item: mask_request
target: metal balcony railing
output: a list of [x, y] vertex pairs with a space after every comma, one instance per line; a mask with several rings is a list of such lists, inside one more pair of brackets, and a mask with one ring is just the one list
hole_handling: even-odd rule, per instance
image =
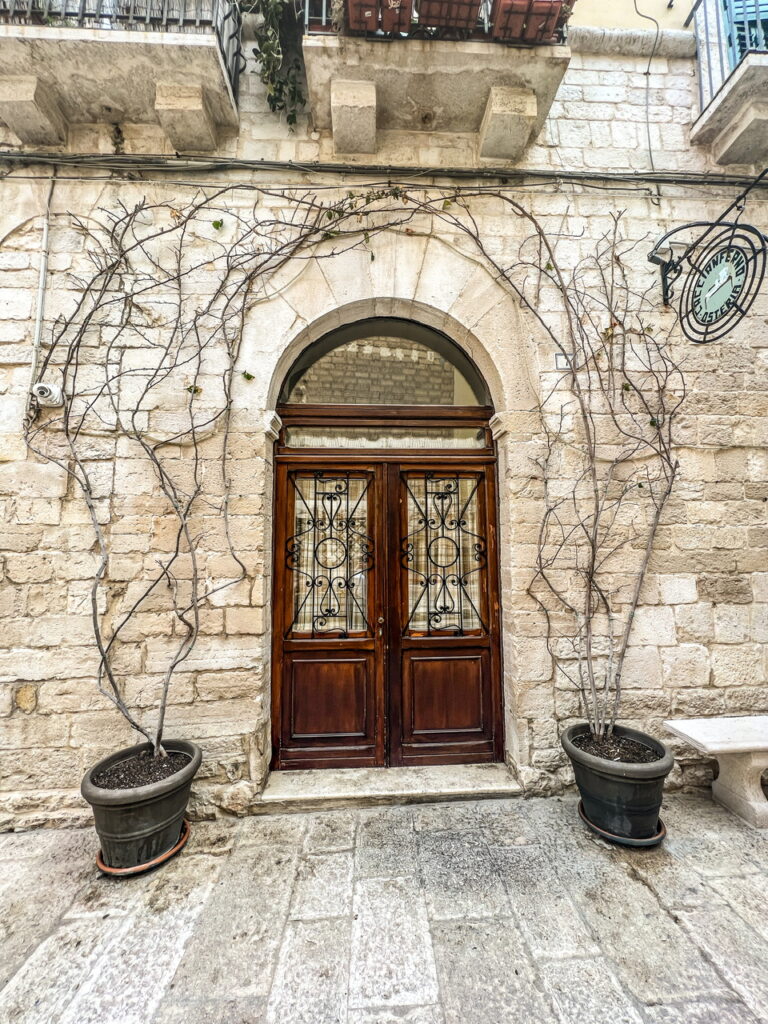
[[309, 34], [327, 33], [342, 28], [345, 33], [363, 35], [370, 39], [422, 38], [427, 39], [488, 39], [520, 45], [532, 45], [565, 41], [565, 24], [576, 0], [344, 0], [344, 25], [334, 24], [332, 18], [332, 0], [304, 0], [305, 31]]
[[215, 33], [235, 99], [237, 99], [239, 75], [243, 68], [241, 45], [241, 17], [238, 5], [230, 0], [0, 0], [0, 23], [71, 28], [86, 28], [102, 30], [123, 30], [207, 33]]
[[768, 0], [697, 0], [686, 20], [685, 28], [693, 22], [697, 48], [700, 110], [704, 110], [747, 54], [757, 52], [768, 52]]

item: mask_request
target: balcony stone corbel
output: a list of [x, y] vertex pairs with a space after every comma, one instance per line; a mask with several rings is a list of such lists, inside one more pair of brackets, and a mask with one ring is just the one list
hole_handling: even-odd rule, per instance
[[62, 114], [54, 91], [36, 76], [7, 76], [0, 76], [0, 117], [23, 143], [29, 145], [59, 145], [67, 139], [67, 122]]
[[334, 146], [337, 153], [375, 153], [377, 148], [377, 107], [376, 84], [371, 81], [359, 81], [343, 80], [334, 78], [331, 83], [331, 115]]
[[764, 164], [768, 150], [768, 101], [757, 101], [746, 104], [712, 142], [712, 157], [717, 164]]
[[535, 93], [528, 89], [518, 89], [500, 86], [491, 86], [479, 134], [479, 154], [482, 158], [516, 160], [520, 158], [529, 142], [537, 119], [538, 107]]
[[157, 82], [155, 90], [155, 111], [159, 121], [171, 144], [176, 152], [213, 151], [217, 145], [216, 124], [203, 86], [198, 84], [179, 84], [167, 82]]

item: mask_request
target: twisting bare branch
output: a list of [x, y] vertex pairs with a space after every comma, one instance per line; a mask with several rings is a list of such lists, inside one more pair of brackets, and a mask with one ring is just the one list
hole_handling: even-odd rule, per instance
[[[197, 195], [188, 204], [140, 202], [72, 220], [85, 239], [90, 271], [79, 276], [76, 308], [55, 322], [39, 374], [60, 373], [68, 399], [62, 413], [32, 416], [26, 433], [30, 450], [63, 466], [83, 493], [98, 550], [91, 590], [92, 615], [99, 658], [98, 687], [160, 754], [172, 677], [190, 656], [201, 630], [201, 614], [214, 594], [247, 578], [247, 564], [235, 549], [230, 517], [232, 485], [229, 464], [235, 372], [244, 327], [291, 267], [298, 275], [310, 262], [361, 249], [375, 258], [373, 239], [388, 232], [423, 234], [423, 221], [447, 232], [517, 298], [556, 350], [568, 357], [570, 370], [541, 405], [545, 452], [539, 463], [546, 494], [535, 579], [530, 591], [547, 617], [554, 652], [553, 612], [569, 615], [576, 628], [563, 636], [570, 657], [562, 660], [562, 671], [579, 684], [592, 730], [602, 734], [613, 725], [630, 630], [651, 548], [677, 469], [672, 447], [672, 423], [683, 394], [682, 378], [665, 345], [643, 320], [647, 302], [628, 288], [618, 217], [612, 234], [601, 241], [596, 254], [567, 273], [559, 267], [555, 245], [527, 209], [504, 192], [485, 187], [444, 189], [388, 186], [327, 196], [300, 189], [290, 192], [252, 185], [226, 185]], [[106, 435], [117, 439], [117, 458], [135, 460], [154, 480], [147, 530], [163, 527], [164, 537], [151, 560], [127, 586], [111, 576], [117, 533], [96, 483], [99, 463], [92, 458], [92, 440]], [[135, 618], [151, 605], [165, 610], [168, 643], [155, 712], [143, 719], [125, 697], [128, 674], [118, 656]], [[491, 197], [519, 224], [525, 241], [510, 265], [484, 237], [472, 200]], [[612, 560], [629, 545], [639, 544], [642, 517], [647, 539], [630, 597], [609, 591], [606, 581]], [[217, 511], [232, 572], [210, 580], [199, 551], [204, 535], [203, 518]], [[554, 461], [565, 452], [577, 468], [572, 494], [555, 493]], [[555, 289], [561, 309], [553, 320], [544, 315], [539, 299], [542, 288]], [[611, 638], [607, 674], [598, 655], [604, 636]]]

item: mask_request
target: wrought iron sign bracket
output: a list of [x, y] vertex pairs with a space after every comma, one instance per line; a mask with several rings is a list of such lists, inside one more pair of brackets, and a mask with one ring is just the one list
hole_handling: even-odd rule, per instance
[[[768, 174], [767, 167], [731, 204], [715, 222], [694, 222], [672, 229], [659, 239], [647, 257], [650, 262], [660, 267], [663, 305], [670, 307], [675, 297], [675, 283], [685, 274], [678, 305], [681, 327], [686, 337], [697, 344], [713, 342], [725, 336], [742, 320], [754, 302], [764, 279], [768, 254], [768, 237], [755, 227], [740, 223], [748, 195]], [[676, 255], [675, 247], [683, 247]]]

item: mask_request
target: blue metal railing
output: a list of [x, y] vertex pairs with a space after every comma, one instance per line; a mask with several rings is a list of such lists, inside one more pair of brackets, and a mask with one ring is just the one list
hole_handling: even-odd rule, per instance
[[215, 33], [235, 99], [237, 99], [239, 75], [244, 66], [240, 42], [242, 20], [238, 5], [230, 0], [0, 0], [0, 23], [81, 28], [204, 33]]
[[749, 52], [768, 52], [768, 0], [697, 0], [684, 23], [686, 28], [693, 22], [697, 48], [700, 111], [704, 111], [728, 78]]

